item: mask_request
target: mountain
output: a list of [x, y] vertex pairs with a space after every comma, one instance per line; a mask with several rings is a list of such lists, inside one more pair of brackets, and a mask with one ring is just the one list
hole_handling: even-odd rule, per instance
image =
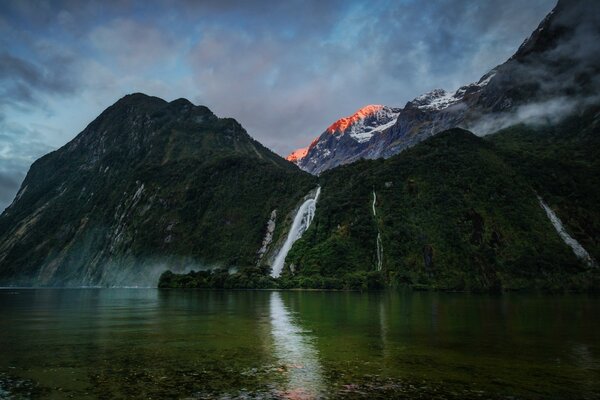
[[[520, 162], [529, 149], [527, 136], [540, 133], [506, 131], [492, 139], [482, 139], [465, 130], [455, 129], [442, 132], [389, 159], [364, 160], [325, 171], [320, 177], [322, 191], [312, 225], [288, 254], [282, 282], [283, 287], [371, 288], [400, 285], [448, 290], [504, 290], [530, 288], [583, 290], [597, 288], [600, 283], [600, 271], [597, 265], [577, 258], [571, 248], [561, 239], [541, 204], [538, 196], [559, 211], [568, 231], [583, 243], [596, 259], [600, 256], [597, 238], [600, 220], [597, 210], [599, 165], [592, 153], [598, 149], [598, 127], [586, 123], [600, 115], [597, 111], [589, 115], [583, 130], [572, 131], [569, 142], [593, 145], [579, 160], [540, 171], [534, 169], [559, 157], [539, 155], [526, 164]], [[552, 143], [554, 152], [564, 144], [548, 139], [535, 146], [539, 149]], [[574, 125], [554, 126], [554, 132], [559, 137]], [[563, 169], [566, 164], [578, 169]], [[566, 197], [566, 189], [574, 190]], [[580, 198], [587, 192], [588, 199]]]
[[359, 147], [368, 144], [375, 135], [389, 128], [395, 123], [400, 109], [392, 108], [380, 105], [368, 105], [357, 111], [352, 115], [338, 120], [331, 125], [306, 148], [298, 149], [287, 156], [287, 160], [295, 163], [303, 169], [313, 173], [319, 173], [326, 169], [332, 168], [337, 165], [336, 160], [343, 159], [349, 162], [354, 161], [354, 155]]
[[600, 286], [600, 210], [600, 164], [597, 156], [600, 143], [599, 41], [589, 41], [599, 34], [600, 3], [562, 0], [510, 60], [452, 94], [438, 89], [410, 101], [401, 109], [372, 104], [332, 124], [308, 147], [295, 152], [285, 160], [253, 140], [236, 120], [216, 117], [208, 108], [180, 99], [170, 102], [141, 94], [127, 95], [107, 109], [68, 144], [33, 163], [14, 201], [0, 217], [0, 285], [155, 285], [160, 277], [160, 287], [200, 287], [237, 288], [294, 287], [363, 289], [405, 285], [418, 289], [473, 290], [547, 289], [552, 290], [597, 290]]
[[556, 122], [572, 112], [598, 100], [600, 63], [600, 3], [581, 0], [560, 1], [539, 26], [510, 59], [483, 75], [478, 82], [466, 85], [451, 93], [441, 89], [435, 89], [410, 101], [401, 109], [387, 108], [390, 119], [376, 125], [377, 129], [369, 130], [362, 127], [366, 117], [359, 112], [350, 118], [351, 123], [348, 129], [358, 133], [354, 135], [337, 134], [332, 136], [328, 129], [307, 147], [292, 153], [288, 158], [306, 171], [317, 174], [336, 166], [350, 163], [363, 158], [367, 159], [388, 158], [439, 132], [455, 127], [464, 127], [482, 136], [521, 122], [534, 123], [549, 120]]
[[551, 207], [566, 226], [571, 235], [586, 248], [595, 260], [600, 260], [600, 209], [597, 205], [600, 200], [600, 160], [597, 155], [600, 149], [600, 103], [583, 109], [557, 123], [538, 126], [518, 125], [507, 128], [487, 137], [487, 140], [494, 144], [500, 155], [515, 170], [522, 176], [526, 177], [533, 190]]
[[316, 180], [258, 143], [233, 119], [216, 117], [208, 108], [194, 105], [183, 98], [170, 102], [141, 94], [133, 94], [124, 97], [107, 109], [70, 142], [61, 148], [37, 160], [31, 167], [14, 201], [0, 217], [0, 285], [155, 285], [161, 272], [166, 269], [181, 270], [210, 266], [237, 267], [256, 264], [260, 256], [269, 251], [269, 241], [260, 253], [268, 222], [272, 220], [271, 239], [277, 240], [285, 228], [285, 217], [316, 184]]
[[600, 269], [596, 260], [600, 260], [600, 213], [596, 205], [600, 197], [600, 162], [597, 155], [600, 144], [600, 106], [593, 106], [555, 123], [548, 123], [536, 127], [517, 125], [482, 138], [468, 131], [456, 128], [439, 133], [388, 159], [362, 160], [325, 171], [319, 177], [320, 188], [312, 221], [285, 257], [282, 275], [277, 281], [258, 281], [247, 273], [229, 275], [223, 272], [193, 272], [185, 275], [163, 274], [160, 283], [162, 287], [216, 287], [221, 288], [256, 287], [351, 289], [379, 289], [385, 287], [407, 286], [417, 289], [488, 291], [534, 289], [557, 291], [597, 290], [600, 286]]

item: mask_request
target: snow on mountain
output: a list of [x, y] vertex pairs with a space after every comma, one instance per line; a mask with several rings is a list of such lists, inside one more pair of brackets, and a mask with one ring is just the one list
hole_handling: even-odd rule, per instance
[[461, 102], [467, 94], [472, 94], [479, 91], [489, 83], [496, 73], [495, 68], [482, 77], [479, 82], [466, 85], [461, 87], [453, 93], [449, 93], [443, 89], [436, 89], [434, 90], [419, 96], [409, 103], [421, 110], [442, 110]]
[[309, 146], [306, 147], [298, 149], [289, 154], [286, 158], [288, 161], [292, 162], [296, 162], [301, 159], [305, 157], [307, 155], [309, 148]]
[[313, 149], [320, 150], [321, 156], [326, 156], [331, 154], [331, 150], [322, 146], [317, 146], [322, 140], [331, 136], [339, 140], [343, 136], [348, 137], [359, 143], [368, 142], [375, 134], [383, 131], [394, 125], [400, 110], [381, 105], [368, 105], [358, 110], [352, 115], [339, 119], [329, 126], [322, 135], [313, 140], [309, 146], [295, 150], [285, 158], [290, 162], [298, 163], [308, 155]]
[[348, 135], [360, 143], [369, 141], [376, 132], [380, 132], [390, 127], [395, 123], [398, 116], [398, 110], [383, 106], [379, 106], [370, 113], [366, 114], [362, 113], [365, 108], [374, 106], [368, 106], [356, 112], [353, 116], [361, 115], [361, 118], [356, 119], [353, 123], [349, 125], [343, 133]]
[[479, 135], [485, 135], [512, 124], [525, 122], [527, 118], [531, 120], [531, 109], [547, 118], [557, 118], [566, 115], [572, 108], [564, 107], [559, 114], [544, 106], [550, 101], [584, 105], [597, 98], [599, 82], [595, 78], [600, 72], [596, 42], [600, 44], [600, 35], [597, 30], [600, 6], [596, 3], [583, 0], [561, 0], [513, 56], [481, 77], [480, 81], [463, 86], [452, 92], [436, 89], [416, 97], [399, 110], [379, 105], [366, 106], [351, 116], [336, 121], [306, 149], [293, 153], [290, 157], [299, 167], [313, 174], [319, 174], [328, 169], [362, 159], [373, 159], [390, 157], [442, 131], [457, 127], [468, 129]]
[[[463, 86], [452, 93], [439, 88], [417, 97], [406, 104], [404, 108], [393, 108], [381, 105], [367, 105], [349, 116], [339, 119], [328, 127], [322, 135], [318, 137], [308, 146], [296, 150], [287, 156], [288, 160], [295, 163], [306, 171], [317, 174], [327, 169], [363, 158], [387, 157], [396, 153], [420, 140], [430, 136], [441, 130], [454, 126], [462, 119], [465, 99], [478, 94], [489, 84], [496, 72], [492, 70], [481, 78], [478, 82]], [[421, 127], [418, 135], [413, 134], [414, 125]], [[420, 115], [413, 115], [416, 111]]]

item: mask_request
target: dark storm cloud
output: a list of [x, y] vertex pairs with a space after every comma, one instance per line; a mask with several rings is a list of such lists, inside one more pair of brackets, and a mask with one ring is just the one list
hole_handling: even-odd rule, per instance
[[[554, 5], [554, 0], [522, 0], [352, 1], [234, 1], [230, 0], [180, 1], [45, 1], [16, 0], [0, 2], [0, 114], [6, 117], [2, 125], [11, 127], [0, 141], [0, 169], [16, 159], [22, 165], [38, 155], [39, 147], [23, 143], [37, 143], [51, 147], [60, 146], [70, 139], [107, 106], [126, 93], [140, 91], [170, 99], [186, 97], [198, 104], [206, 105], [219, 115], [237, 118], [251, 135], [281, 154], [306, 144], [334, 120], [370, 102], [399, 106], [423, 92], [439, 87], [451, 89], [476, 79], [511, 55]], [[0, 187], [1, 191], [14, 194], [14, 190]]]
[[73, 61], [67, 57], [56, 56], [45, 57], [43, 65], [22, 59], [8, 53], [0, 53], [0, 95], [1, 101], [13, 104], [39, 104], [39, 94], [71, 94], [76, 88], [76, 83], [70, 74], [70, 68]]

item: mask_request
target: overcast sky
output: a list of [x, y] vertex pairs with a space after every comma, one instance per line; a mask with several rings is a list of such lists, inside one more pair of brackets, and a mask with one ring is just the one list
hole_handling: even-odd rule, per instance
[[369, 103], [402, 106], [410, 99], [435, 88], [454, 89], [479, 77], [508, 58], [554, 6], [556, 0], [322, 1], [139, 1], [48, 1], [4, 0], [0, 2], [0, 211], [12, 200], [31, 163], [40, 156], [67, 143], [108, 106], [127, 93], [141, 92], [171, 100], [181, 97], [209, 107], [216, 115], [236, 118], [251, 135], [282, 156], [308, 143], [334, 121]]

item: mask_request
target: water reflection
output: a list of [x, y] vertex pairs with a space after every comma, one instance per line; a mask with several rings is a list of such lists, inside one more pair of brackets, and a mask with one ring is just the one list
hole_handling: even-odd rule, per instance
[[292, 315], [286, 308], [279, 292], [272, 292], [270, 299], [271, 332], [274, 343], [274, 352], [281, 365], [277, 370], [285, 375], [286, 383], [285, 390], [281, 393], [282, 397], [290, 399], [310, 399], [319, 397], [324, 391], [322, 368], [319, 362], [318, 352], [314, 343], [314, 337], [295, 323]]
[[518, 294], [491, 295], [415, 292], [370, 293], [156, 290], [96, 289], [0, 289], [0, 398], [25, 393], [20, 398], [128, 398], [250, 399], [373, 398], [443, 398], [600, 399], [600, 300], [599, 296]]
[[386, 300], [383, 295], [380, 299], [379, 308], [379, 321], [380, 335], [382, 348], [383, 360], [384, 362], [389, 360], [391, 356], [388, 336], [389, 332], [389, 324], [385, 301]]

